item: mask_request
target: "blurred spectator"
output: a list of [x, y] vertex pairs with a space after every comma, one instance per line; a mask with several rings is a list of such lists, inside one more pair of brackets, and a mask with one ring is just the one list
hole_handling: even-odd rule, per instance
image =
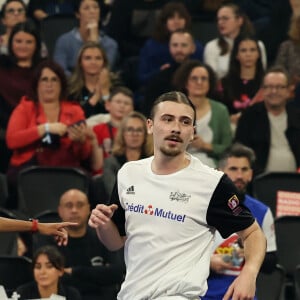
[[118, 132], [115, 139], [114, 144], [112, 151], [112, 155], [104, 161], [103, 178], [105, 189], [109, 198], [113, 189], [114, 184], [116, 180], [117, 174], [122, 165], [128, 161], [137, 160], [148, 157], [153, 154], [153, 147], [151, 139], [151, 136], [148, 135], [146, 125], [147, 121], [144, 115], [138, 112], [134, 111], [127, 116], [123, 119], [119, 127]]
[[[267, 241], [267, 246], [266, 253], [260, 272], [270, 273], [274, 270], [277, 262], [276, 251], [276, 237], [274, 227], [274, 220], [270, 208], [258, 200], [247, 194], [247, 188], [252, 179], [253, 172], [252, 168], [255, 158], [253, 150], [240, 144], [234, 144], [222, 157], [219, 163], [219, 169], [223, 171], [233, 182], [237, 189], [239, 200], [250, 210], [265, 234]], [[214, 252], [211, 257], [210, 266], [210, 274], [208, 278], [208, 289], [206, 295], [201, 299], [206, 300], [221, 300], [229, 287], [241, 272], [243, 268], [245, 257], [243, 246], [236, 233], [232, 234], [226, 239], [222, 238], [219, 232], [216, 232], [216, 237], [214, 245]], [[257, 300], [256, 296], [254, 299]]]
[[[64, 284], [76, 287], [79, 291], [83, 300], [109, 300], [116, 299], [116, 295], [123, 277], [124, 271], [124, 266], [121, 253], [117, 252], [111, 252], [98, 240], [96, 231], [89, 227], [87, 224], [90, 212], [90, 205], [87, 196], [82, 192], [76, 189], [72, 189], [66, 191], [61, 197], [59, 202], [58, 211], [60, 218], [65, 221], [78, 223], [77, 226], [68, 227], [68, 236], [69, 234], [68, 244], [64, 247], [59, 247], [59, 251], [65, 256], [65, 273], [62, 279]], [[34, 248], [49, 244], [56, 245], [55, 239], [37, 234], [34, 238]]]
[[[291, 17], [291, 23], [290, 28], [288, 33], [289, 39], [281, 44], [278, 51], [276, 61], [276, 65], [282, 65], [288, 71], [291, 78], [293, 84], [297, 85], [300, 81], [300, 12], [299, 15]], [[300, 11], [300, 6], [299, 9]]]
[[73, 14], [74, 12], [74, 4], [73, 6], [74, 1], [72, 0], [30, 0], [28, 6], [28, 10], [29, 16], [36, 20], [40, 22], [40, 21], [49, 16], [60, 14]]
[[288, 73], [281, 67], [273, 67], [266, 72], [263, 81], [263, 102], [255, 104], [244, 111], [241, 116], [238, 123], [235, 139], [254, 150], [256, 155], [255, 174], [266, 172], [282, 171], [295, 172], [300, 166], [300, 111], [294, 107], [286, 104], [290, 96], [290, 92], [291, 84]]
[[223, 102], [227, 107], [231, 116], [231, 123], [234, 128], [236, 126], [241, 113], [245, 109], [256, 102], [261, 101], [261, 93], [260, 89], [264, 73], [258, 40], [256, 38], [249, 36], [241, 36], [235, 40], [231, 54], [229, 68], [227, 75], [222, 80], [222, 96]]
[[229, 114], [226, 106], [210, 98], [214, 91], [216, 86], [216, 79], [212, 68], [196, 60], [188, 60], [181, 65], [177, 70], [174, 76], [174, 86], [180, 91], [185, 92], [196, 108], [196, 120], [195, 137], [188, 148], [188, 152], [199, 158], [203, 163], [215, 168], [221, 154], [231, 145], [232, 139]]
[[24, 96], [19, 104], [13, 112], [9, 121], [6, 137], [6, 141], [9, 148], [13, 150], [13, 154], [11, 158], [7, 175], [12, 191], [16, 186], [17, 174], [22, 169], [30, 165], [61, 166], [65, 166], [80, 167], [82, 161], [86, 160], [91, 156], [92, 150], [90, 141], [86, 131], [84, 112], [78, 104], [66, 101], [66, 92], [67, 82], [63, 71], [61, 67], [55, 63], [50, 61], [45, 61], [40, 64], [35, 71], [33, 79], [33, 95], [29, 98]]
[[[144, 84], [155, 74], [169, 66], [172, 61], [168, 46], [170, 34], [177, 29], [190, 28], [191, 24], [191, 18], [184, 4], [176, 2], [170, 2], [163, 7], [157, 19], [153, 36], [146, 41], [140, 52], [139, 63], [138, 76], [140, 83]], [[192, 57], [202, 60], [203, 54], [203, 47], [199, 41], [195, 41], [196, 49]]]
[[107, 112], [104, 105], [105, 100], [109, 97], [111, 85], [111, 81], [107, 57], [103, 48], [96, 42], [86, 42], [79, 51], [77, 62], [69, 81], [69, 98], [79, 102], [85, 113], [86, 119], [93, 115]]
[[[8, 54], [9, 50], [8, 49], [8, 45], [9, 37], [15, 25], [21, 22], [25, 22], [27, 20], [26, 13], [26, 6], [22, 0], [7, 0], [4, 4], [1, 11], [1, 20], [5, 28], [5, 33], [0, 36], [0, 54]], [[41, 49], [40, 49], [42, 57], [48, 57], [48, 50], [45, 43], [41, 41]]]
[[35, 253], [32, 261], [34, 277], [35, 281], [21, 286], [17, 288], [17, 292], [20, 296], [20, 300], [33, 299], [49, 298], [53, 295], [57, 295], [65, 297], [66, 300], [81, 300], [81, 297], [77, 289], [68, 286], [61, 283], [60, 280], [64, 272], [64, 258], [56, 248], [52, 246], [45, 246], [38, 249]]
[[[222, 78], [227, 74], [229, 66], [229, 60], [233, 45], [235, 39], [240, 35], [249, 35], [254, 34], [254, 30], [252, 25], [248, 17], [243, 13], [238, 5], [231, 3], [224, 3], [219, 9], [217, 13], [217, 20], [219, 33], [219, 37], [207, 43], [204, 50], [204, 61], [213, 68], [217, 75], [218, 79]], [[265, 47], [261, 41], [259, 41], [259, 45], [261, 53], [262, 60], [264, 68], [266, 67], [267, 63]]]
[[169, 44], [169, 51], [172, 58], [172, 62], [170, 66], [160, 71], [149, 79], [148, 83], [145, 87], [143, 94], [144, 94], [143, 104], [139, 110], [144, 113], [145, 117], [149, 115], [153, 103], [158, 96], [173, 89], [172, 80], [174, 74], [177, 69], [184, 61], [188, 59], [192, 56], [196, 49], [193, 36], [187, 29], [179, 29], [171, 33]]
[[75, 0], [75, 14], [79, 21], [79, 26], [64, 34], [59, 37], [55, 45], [54, 58], [64, 69], [67, 75], [70, 75], [76, 64], [77, 56], [83, 44], [88, 41], [98, 42], [102, 46], [106, 53], [110, 65], [113, 70], [116, 66], [118, 58], [118, 43], [99, 29], [100, 17], [100, 7], [97, 0]]
[[93, 129], [97, 137], [99, 147], [101, 150], [103, 158], [107, 158], [111, 153], [115, 137], [119, 126], [123, 118], [129, 114], [133, 109], [133, 94], [130, 90], [125, 87], [116, 87], [111, 93], [109, 99], [105, 102], [105, 106], [110, 115], [110, 119], [107, 123], [103, 123], [96, 125]]
[[1, 19], [2, 23], [5, 27], [5, 33], [0, 36], [0, 53], [3, 54], [8, 54], [8, 42], [11, 32], [13, 28], [17, 23], [24, 22], [26, 19], [26, 6], [22, 0], [8, 0], [4, 2], [4, 3], [1, 10]]
[[132, 0], [128, 1], [120, 0], [112, 0], [110, 17], [106, 29], [107, 29], [107, 33], [117, 41], [119, 45], [121, 54], [121, 59], [126, 59], [133, 56], [137, 56], [146, 39], [151, 35], [156, 16], [159, 11], [164, 4], [171, 0]]
[[1, 155], [0, 166], [0, 171], [4, 173], [6, 172], [11, 153], [8, 149], [5, 140], [5, 134], [9, 118], [13, 110], [18, 104], [22, 96], [29, 94], [31, 89], [31, 82], [33, 75], [33, 71], [35, 67], [41, 60], [40, 54], [41, 44], [39, 33], [35, 27], [29, 22], [27, 21], [16, 25], [15, 26], [10, 34], [8, 46], [9, 54], [0, 56], [0, 133], [0, 151]]

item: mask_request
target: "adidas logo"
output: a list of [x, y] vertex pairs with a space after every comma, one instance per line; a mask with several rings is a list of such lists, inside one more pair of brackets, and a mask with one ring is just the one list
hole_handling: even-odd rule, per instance
[[134, 195], [135, 194], [134, 187], [133, 185], [131, 186], [128, 188], [127, 187], [126, 194], [133, 194]]

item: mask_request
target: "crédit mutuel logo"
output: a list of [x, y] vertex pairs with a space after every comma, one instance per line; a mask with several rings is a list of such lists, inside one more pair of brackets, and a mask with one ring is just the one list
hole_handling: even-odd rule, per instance
[[132, 203], [130, 204], [126, 202], [125, 205], [125, 211], [129, 211], [131, 212], [143, 214], [151, 216], [156, 217], [167, 219], [178, 222], [180, 222], [184, 223], [186, 215], [182, 214], [177, 214], [173, 212], [170, 210], [165, 210], [161, 208], [155, 207], [154, 207], [150, 204], [145, 207], [144, 205], [140, 204], [134, 204]]

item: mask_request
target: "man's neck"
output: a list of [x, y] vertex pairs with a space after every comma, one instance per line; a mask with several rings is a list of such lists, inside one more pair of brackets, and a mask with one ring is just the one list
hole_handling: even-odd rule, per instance
[[158, 155], [154, 155], [154, 159], [153, 159], [151, 167], [153, 172], [158, 175], [166, 175], [171, 174], [177, 172], [186, 167], [189, 165], [190, 161], [186, 153], [182, 153], [182, 154], [173, 157], [162, 154]]
[[275, 116], [277, 116], [285, 112], [286, 111], [286, 107], [285, 106], [271, 107], [266, 106], [267, 110], [267, 112]]

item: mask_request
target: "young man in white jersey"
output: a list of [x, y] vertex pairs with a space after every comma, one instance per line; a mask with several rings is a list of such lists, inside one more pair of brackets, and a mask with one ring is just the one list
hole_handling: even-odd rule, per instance
[[177, 92], [170, 92], [162, 95], [155, 101], [148, 122], [149, 133], [153, 134], [154, 156], [141, 160], [127, 163], [120, 169], [110, 205], [97, 205], [90, 217], [89, 224], [96, 229], [100, 240], [112, 251], [125, 246], [126, 277], [117, 299], [139, 300], [144, 299], [168, 299], [172, 300], [187, 299], [197, 299], [205, 294], [207, 287], [206, 281], [209, 273], [209, 263], [212, 250], [215, 231], [218, 230], [224, 238], [237, 231], [244, 245], [245, 257], [245, 265], [241, 273], [229, 288], [223, 299], [244, 300], [253, 299], [255, 292], [255, 281], [266, 251], [266, 240], [260, 228], [246, 207], [239, 202], [235, 186], [224, 173], [208, 167], [186, 152], [187, 145], [194, 139], [195, 108], [184, 94]]

